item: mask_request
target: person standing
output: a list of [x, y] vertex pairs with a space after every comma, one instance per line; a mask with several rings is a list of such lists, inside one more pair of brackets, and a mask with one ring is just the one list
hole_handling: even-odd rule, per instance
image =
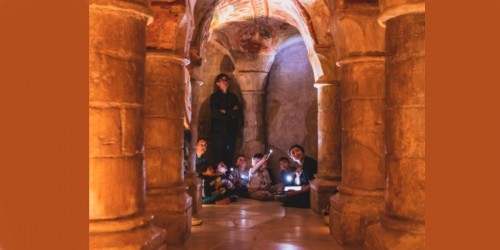
[[211, 118], [212, 157], [214, 162], [218, 162], [223, 161], [226, 165], [230, 165], [232, 163], [235, 149], [235, 144], [236, 136], [238, 132], [239, 118], [241, 115], [241, 105], [236, 95], [228, 91], [230, 79], [226, 74], [220, 73], [215, 79], [215, 83], [219, 89], [210, 96]]

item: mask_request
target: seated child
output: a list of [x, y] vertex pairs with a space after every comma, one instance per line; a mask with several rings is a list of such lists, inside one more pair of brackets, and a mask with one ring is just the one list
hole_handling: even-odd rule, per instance
[[249, 171], [250, 178], [248, 185], [249, 194], [250, 198], [258, 200], [270, 200], [274, 199], [274, 195], [283, 192], [284, 186], [283, 184], [278, 184], [271, 187], [271, 180], [269, 174], [267, 170], [267, 158], [265, 158], [263, 154], [259, 153], [254, 155], [252, 159], [252, 167]]
[[290, 166], [290, 162], [288, 158], [286, 157], [282, 157], [279, 159], [280, 175], [280, 182], [286, 186], [294, 186], [295, 170], [295, 168]]
[[220, 162], [217, 167], [217, 171], [216, 171], [215, 175], [219, 177], [216, 178], [216, 189], [219, 190], [224, 190], [224, 195], [229, 198], [231, 202], [237, 201], [238, 198], [236, 188], [235, 186], [226, 173], [227, 173], [227, 166], [222, 162]]
[[202, 163], [200, 167], [200, 171], [202, 172], [203, 187], [202, 192], [203, 199], [202, 200], [202, 204], [229, 204], [229, 198], [225, 194], [225, 190], [218, 187], [217, 182], [221, 183], [220, 176], [217, 176], [214, 170], [210, 164], [206, 163]]
[[229, 178], [235, 185], [236, 192], [239, 197], [244, 197], [249, 198], [248, 190], [247, 186], [249, 179], [249, 169], [247, 168], [247, 164], [246, 157], [243, 155], [239, 155], [237, 159], [237, 161], [234, 168], [232, 169], [230, 173]]
[[293, 186], [301, 186], [300, 190], [291, 190], [287, 192], [284, 196], [278, 198], [278, 200], [282, 201], [284, 206], [292, 207], [305, 208], [310, 208], [310, 182], [314, 179], [317, 172], [317, 161], [305, 155], [305, 152], [302, 146], [296, 144], [290, 147], [289, 152], [290, 157], [298, 164], [293, 182]]

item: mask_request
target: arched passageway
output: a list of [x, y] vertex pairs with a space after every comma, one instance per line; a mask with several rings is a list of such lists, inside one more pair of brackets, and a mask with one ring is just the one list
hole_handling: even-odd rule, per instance
[[[213, 79], [220, 72], [228, 73], [234, 81], [230, 88], [241, 99], [243, 117], [236, 144], [236, 152], [248, 156], [274, 148], [277, 156], [283, 156], [291, 144], [300, 143], [319, 164], [317, 175], [311, 186], [311, 211], [317, 213], [331, 204], [329, 234], [339, 245], [357, 245], [380, 249], [393, 248], [423, 248], [425, 237], [425, 139], [424, 116], [425, 24], [424, 20], [425, 2], [376, 0], [326, 1], [295, 0], [291, 1], [270, 0], [208, 1], [187, 0], [119, 1], [90, 1], [89, 147], [90, 151], [89, 182], [89, 240], [93, 249], [112, 247], [123, 248], [163, 249], [168, 245], [181, 244], [191, 238], [191, 215], [203, 214], [201, 203], [201, 183], [195, 172], [193, 148], [197, 137], [211, 137], [208, 98], [214, 90]], [[191, 127], [191, 153], [185, 165], [183, 156], [183, 121]], [[277, 157], [269, 161], [275, 165]]]

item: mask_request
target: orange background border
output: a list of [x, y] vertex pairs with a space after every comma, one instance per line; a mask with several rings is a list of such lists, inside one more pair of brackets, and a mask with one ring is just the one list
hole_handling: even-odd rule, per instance
[[498, 17], [499, 3], [490, 2], [492, 6], [481, 3], [467, 4], [457, 1], [446, 3], [433, 0], [426, 8], [426, 249], [498, 249], [500, 232], [500, 66], [498, 59], [500, 55], [498, 35], [493, 31], [494, 21], [490, 18]]
[[[0, 249], [88, 249], [88, 6], [88, 1], [46, 0], [26, 0], [20, 1], [0, 0], [0, 77], [1, 81], [0, 100], [1, 119], [0, 194]], [[464, 5], [434, 1], [427, 6], [426, 19], [426, 211], [427, 249], [487, 249], [498, 248], [500, 213], [500, 146], [500, 65], [499, 38], [495, 37], [494, 22], [488, 18], [498, 16], [498, 3], [492, 2], [497, 8], [484, 5]]]
[[46, 0], [24, 0], [18, 1], [0, 0], [0, 81], [1, 85], [0, 96], [1, 123], [0, 134], [1, 153], [0, 160], [0, 250], [26, 249], [70, 249], [74, 250], [88, 249], [88, 1]]

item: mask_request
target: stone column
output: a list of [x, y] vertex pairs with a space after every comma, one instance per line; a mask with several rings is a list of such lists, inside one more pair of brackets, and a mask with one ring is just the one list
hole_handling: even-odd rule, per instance
[[98, 1], [90, 0], [89, 5], [89, 248], [94, 249], [166, 249], [165, 240], [165, 230], [152, 226], [150, 222], [151, 218], [144, 213], [145, 193], [145, 186], [142, 146], [143, 142], [143, 110], [144, 96], [143, 87], [145, 63], [146, 26], [151, 17], [148, 1], [144, 0], [130, 1]]
[[155, 215], [153, 223], [167, 230], [167, 243], [183, 243], [190, 235], [191, 230], [192, 202], [191, 197], [186, 193], [187, 188], [184, 184], [184, 166], [183, 162], [184, 132], [183, 120], [185, 113], [185, 91], [186, 87], [185, 74], [185, 68], [188, 63], [185, 44], [188, 39], [184, 30], [188, 28], [182, 25], [182, 19], [188, 15], [184, 1], [174, 1], [154, 0], [151, 7], [154, 13], [155, 21], [147, 28], [147, 44], [145, 100], [145, 137], [146, 185], [147, 198], [146, 210]]
[[384, 149], [384, 102], [385, 90], [384, 57], [380, 55], [365, 55], [363, 56], [351, 56], [339, 61], [342, 72], [341, 88], [342, 112], [342, 183], [339, 189], [338, 197], [333, 198], [332, 206], [333, 212], [331, 216], [333, 221], [330, 225], [333, 236], [340, 244], [354, 245], [363, 244], [366, 231], [366, 227], [379, 221], [384, 202], [385, 172], [384, 162], [385, 158]]
[[341, 174], [341, 155], [340, 128], [341, 124], [340, 103], [340, 80], [327, 83], [316, 83], [315, 86], [318, 91], [318, 172], [316, 177], [311, 183], [311, 208], [314, 212], [318, 213], [330, 203], [330, 196], [334, 194], [340, 184]]
[[386, 50], [387, 94], [386, 103], [387, 187], [384, 214], [380, 223], [370, 227], [366, 243], [373, 249], [425, 249], [425, 243], [425, 2], [405, 1], [381, 1], [382, 12], [379, 21], [386, 24]]
[[192, 106], [191, 131], [191, 147], [189, 150], [189, 168], [185, 176], [185, 183], [188, 187], [188, 193], [192, 198], [192, 214], [195, 215], [202, 209], [202, 183], [196, 171], [195, 154], [196, 156], [196, 142], [198, 138], [198, 130], [197, 126], [199, 119], [199, 100], [200, 84], [201, 82], [191, 78], [192, 95], [191, 98], [192, 102]]
[[191, 208], [192, 202], [191, 198], [186, 192], [186, 188], [183, 183], [184, 174], [183, 155], [183, 146], [184, 88], [184, 67], [189, 61], [169, 52], [157, 50], [152, 50], [147, 52], [145, 98], [145, 138], [144, 142], [146, 167], [147, 172], [146, 179], [147, 198], [146, 209], [155, 215], [154, 223], [167, 230], [167, 243], [173, 243], [184, 242], [190, 234], [191, 228]]
[[385, 75], [384, 68], [384, 31], [378, 24], [379, 4], [338, 1], [332, 4], [333, 10], [331, 28], [338, 53], [338, 59], [337, 63], [341, 71], [341, 104], [342, 108], [341, 121], [342, 125], [341, 142], [342, 174], [339, 192], [330, 199], [331, 208], [330, 213], [330, 231], [333, 237], [342, 245], [360, 245], [364, 243], [367, 227], [378, 222], [384, 206], [385, 173], [384, 122]]
[[265, 153], [265, 134], [264, 121], [265, 93], [264, 89], [268, 73], [269, 72], [257, 71], [245, 71], [241, 70], [235, 73], [235, 77], [241, 89], [242, 96], [244, 124], [243, 129], [243, 145], [242, 150], [244, 155], [251, 156], [258, 152]]

